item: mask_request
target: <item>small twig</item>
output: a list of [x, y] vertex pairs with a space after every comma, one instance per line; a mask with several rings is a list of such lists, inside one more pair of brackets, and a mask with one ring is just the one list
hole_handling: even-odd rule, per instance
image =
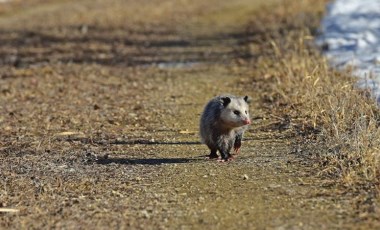
[[8, 212], [12, 213], [19, 212], [19, 210], [18, 209], [6, 208], [0, 208], [0, 212]]
[[279, 120], [286, 120], [283, 118], [272, 114], [268, 115]]

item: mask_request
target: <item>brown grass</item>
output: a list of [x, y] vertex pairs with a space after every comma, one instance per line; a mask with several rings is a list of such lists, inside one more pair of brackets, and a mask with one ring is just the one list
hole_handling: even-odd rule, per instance
[[273, 95], [264, 95], [265, 98], [275, 105], [273, 112], [278, 116], [290, 116], [295, 131], [302, 136], [301, 142], [305, 143], [305, 138], [311, 143], [307, 148], [317, 157], [322, 165], [322, 174], [342, 179], [346, 185], [359, 184], [377, 184], [379, 179], [379, 147], [380, 133], [378, 127], [379, 111], [374, 102], [365, 92], [359, 90], [354, 87], [355, 79], [350, 76], [350, 71], [342, 72], [336, 72], [329, 67], [327, 62], [313, 45], [313, 40], [325, 5], [323, 1], [317, 3], [308, 0], [299, 2], [291, 1], [283, 1], [285, 8], [279, 8], [268, 17], [269, 13], [265, 11], [260, 11], [267, 22], [265, 25], [252, 22], [249, 32], [253, 34], [259, 32], [264, 34], [261, 38], [267, 42], [266, 49], [256, 49], [254, 41], [250, 46], [251, 55], [263, 54], [255, 64], [255, 68], [265, 71], [257, 73], [262, 77], [276, 81]]

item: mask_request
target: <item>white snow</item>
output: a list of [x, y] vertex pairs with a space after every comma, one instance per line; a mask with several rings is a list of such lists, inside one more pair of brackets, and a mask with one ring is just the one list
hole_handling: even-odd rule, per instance
[[359, 77], [358, 86], [362, 88], [368, 88], [372, 89], [373, 95], [380, 105], [380, 0], [334, 0], [328, 6], [327, 13], [322, 22], [322, 35], [316, 39], [317, 44], [326, 48], [325, 54], [329, 60], [330, 64], [338, 69], [343, 69], [350, 66], [354, 68], [353, 75]]

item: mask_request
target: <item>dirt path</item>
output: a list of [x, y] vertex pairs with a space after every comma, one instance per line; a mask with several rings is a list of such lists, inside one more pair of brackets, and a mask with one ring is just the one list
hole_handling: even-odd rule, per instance
[[[244, 33], [244, 26], [263, 1], [211, 1], [206, 4], [201, 1], [125, 1], [100, 1], [63, 1], [59, 3], [37, 4], [34, 8], [3, 15], [0, 20], [0, 48], [2, 59], [0, 83], [1, 165], [0, 207], [16, 208], [19, 213], [0, 213], [0, 226], [11, 228], [31, 227], [36, 228], [80, 228], [99, 227], [151, 229], [309, 229], [353, 227], [360, 222], [347, 195], [338, 195], [339, 191], [332, 184], [317, 177], [316, 169], [299, 154], [289, 133], [269, 128], [278, 121], [263, 107], [262, 96], [267, 90], [259, 83], [254, 83], [244, 44], [248, 37]], [[208, 149], [199, 143], [198, 132], [199, 115], [205, 103], [213, 96], [225, 92], [241, 95], [250, 95], [253, 99], [251, 114], [256, 119], [245, 139], [241, 153], [235, 161], [223, 164], [205, 159]]]

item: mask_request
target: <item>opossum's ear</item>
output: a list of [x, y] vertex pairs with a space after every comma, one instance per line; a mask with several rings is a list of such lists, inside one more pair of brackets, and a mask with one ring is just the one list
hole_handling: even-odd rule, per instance
[[248, 96], [245, 96], [244, 98], [244, 102], [245, 100], [247, 104], [250, 104], [251, 100], [252, 99]]
[[228, 97], [224, 97], [222, 98], [221, 99], [221, 100], [223, 104], [224, 108], [225, 107], [231, 102], [231, 99]]

